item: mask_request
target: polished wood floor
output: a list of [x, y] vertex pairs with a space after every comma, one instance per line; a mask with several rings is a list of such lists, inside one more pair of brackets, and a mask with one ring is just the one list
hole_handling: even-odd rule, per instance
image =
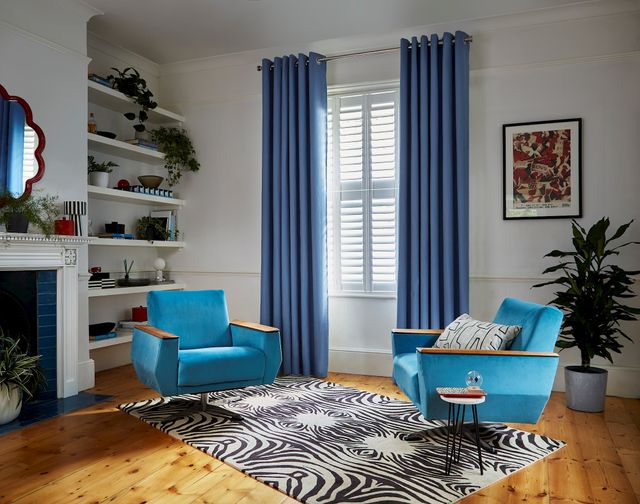
[[[115, 409], [118, 403], [152, 397], [154, 393], [138, 383], [130, 366], [98, 373], [95, 392], [113, 395], [112, 401], [46, 421], [0, 437], [0, 503], [131, 503], [292, 504], [296, 501], [202, 453]], [[635, 503], [640, 497], [640, 400], [608, 398], [605, 414], [578, 413], [565, 408], [563, 395], [554, 393], [538, 425], [517, 425], [517, 427], [566, 440], [569, 445], [555, 454], [463, 500], [463, 504], [484, 503]], [[388, 378], [333, 373], [329, 378], [335, 382], [399, 398], [405, 398]]]

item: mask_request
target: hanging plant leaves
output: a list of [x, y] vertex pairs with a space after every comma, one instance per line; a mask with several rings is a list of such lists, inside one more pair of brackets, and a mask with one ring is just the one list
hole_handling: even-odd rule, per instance
[[167, 181], [170, 186], [176, 185], [181, 179], [183, 171], [188, 171], [195, 172], [200, 170], [200, 164], [195, 157], [196, 153], [192, 143], [185, 130], [177, 128], [168, 128], [162, 127], [158, 129], [151, 131], [152, 138], [158, 144], [159, 150], [165, 154], [165, 167], [168, 173]]
[[147, 111], [157, 108], [157, 102], [152, 100], [153, 94], [147, 87], [146, 80], [140, 77], [140, 73], [134, 67], [128, 67], [121, 71], [116, 68], [112, 68], [118, 75], [110, 75], [108, 78], [113, 80], [114, 88], [133, 99], [135, 103], [141, 106], [141, 110], [137, 114], [133, 112], [128, 112], [124, 114], [127, 119], [133, 121], [137, 119], [140, 124], [134, 125], [136, 131], [141, 132], [145, 130], [144, 123], [148, 118]]

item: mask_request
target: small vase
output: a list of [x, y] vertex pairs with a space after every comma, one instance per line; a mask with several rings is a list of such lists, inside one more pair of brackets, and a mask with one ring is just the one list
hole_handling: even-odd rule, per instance
[[17, 418], [21, 411], [22, 403], [22, 391], [16, 386], [12, 384], [9, 384], [9, 388], [4, 387], [0, 387], [0, 425], [2, 425], [10, 422]]
[[104, 188], [108, 187], [109, 183], [109, 173], [105, 172], [90, 172], [89, 175], [89, 184], [93, 186], [104, 187]]
[[29, 222], [25, 215], [21, 213], [12, 213], [8, 215], [8, 220], [6, 226], [6, 231], [10, 233], [27, 233], [28, 229]]

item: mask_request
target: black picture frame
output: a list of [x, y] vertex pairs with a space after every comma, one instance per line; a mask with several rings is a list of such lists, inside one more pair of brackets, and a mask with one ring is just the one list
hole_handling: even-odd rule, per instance
[[[503, 124], [503, 220], [578, 218], [582, 217], [582, 118], [577, 118]], [[542, 147], [541, 138], [546, 144]]]

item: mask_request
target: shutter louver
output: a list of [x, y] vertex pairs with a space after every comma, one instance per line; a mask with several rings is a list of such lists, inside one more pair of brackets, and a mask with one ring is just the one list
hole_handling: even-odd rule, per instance
[[37, 138], [33, 129], [29, 126], [25, 124], [24, 131], [23, 160], [23, 188], [25, 182], [35, 176], [38, 167], [35, 161], [35, 151], [37, 142]]

